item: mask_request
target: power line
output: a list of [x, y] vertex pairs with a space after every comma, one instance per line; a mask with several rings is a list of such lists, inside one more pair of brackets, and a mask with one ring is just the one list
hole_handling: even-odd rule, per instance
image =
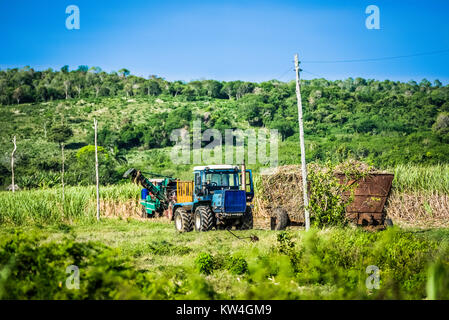
[[283, 74], [279, 76], [272, 79], [280, 80], [289, 72], [293, 71], [293, 70], [290, 66], [286, 71], [282, 73]]
[[320, 78], [325, 78], [325, 77], [318, 74], [307, 71], [308, 70], [301, 69], [301, 71], [302, 71], [309, 74], [316, 76]]
[[[286, 70], [286, 71], [282, 73], [283, 74], [277, 77], [275, 77], [272, 79], [280, 80], [286, 75], [287, 75], [288, 72], [295, 71], [295, 70], [290, 67]], [[300, 71], [303, 72], [307, 73], [314, 76], [321, 78], [325, 78], [324, 76], [308, 71], [301, 68]]]
[[449, 49], [445, 49], [443, 50], [442, 50], [427, 52], [405, 55], [393, 56], [376, 58], [360, 59], [354, 59], [336, 60], [332, 60], [310, 61], [300, 61], [303, 63], [317, 63], [315, 64], [324, 63], [322, 64], [329, 63], [342, 63], [363, 62], [368, 62], [379, 61], [396, 59], [412, 57], [430, 55], [438, 54], [443, 53], [449, 53]]

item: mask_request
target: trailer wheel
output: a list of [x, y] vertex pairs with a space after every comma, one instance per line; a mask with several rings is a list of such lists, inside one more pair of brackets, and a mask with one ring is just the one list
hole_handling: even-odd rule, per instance
[[392, 219], [388, 218], [386, 218], [384, 222], [385, 227], [391, 227], [393, 226], [393, 222]]
[[211, 229], [215, 226], [215, 218], [214, 214], [209, 206], [198, 206], [195, 211], [194, 216], [194, 226], [195, 230], [199, 232], [212, 230]]
[[243, 230], [253, 229], [253, 216], [251, 207], [247, 206], [246, 210], [242, 218], [242, 220], [240, 225], [238, 229]]
[[187, 212], [184, 208], [177, 208], [175, 212], [174, 220], [175, 222], [175, 227], [177, 231], [182, 232], [188, 232], [192, 231], [193, 227], [193, 223], [191, 214]]
[[288, 222], [289, 220], [287, 211], [283, 208], [282, 207], [278, 207], [274, 209], [274, 214], [276, 218], [276, 223], [274, 227], [274, 230], [285, 230], [286, 226], [287, 228]]

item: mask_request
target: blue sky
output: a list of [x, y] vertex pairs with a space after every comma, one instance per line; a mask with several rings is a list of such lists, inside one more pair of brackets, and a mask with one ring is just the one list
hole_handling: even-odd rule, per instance
[[[108, 72], [126, 67], [134, 74], [146, 77], [156, 74], [170, 80], [182, 80], [205, 79], [261, 81], [277, 78], [286, 81], [294, 78], [293, 55], [298, 51], [304, 72], [302, 76], [307, 79], [322, 76], [329, 79], [341, 79], [360, 76], [365, 78], [399, 80], [439, 79], [445, 84], [449, 83], [449, 51], [444, 53], [373, 62], [314, 64], [306, 61], [374, 58], [412, 54], [449, 49], [449, 24], [446, 17], [449, 13], [449, 1], [426, 0], [388, 1], [373, 0], [367, 1], [281, 1], [154, 1], [132, 0], [86, 1], [82, 0], [48, 1], [0, 0], [0, 28], [1, 32], [0, 69], [28, 66], [41, 70], [50, 67], [57, 69], [66, 64], [75, 70], [79, 65], [98, 66]], [[372, 4], [380, 8], [380, 30], [368, 30], [365, 26], [365, 8]], [[66, 8], [70, 5], [77, 5], [80, 10], [80, 30], [69, 30], [65, 28]]]

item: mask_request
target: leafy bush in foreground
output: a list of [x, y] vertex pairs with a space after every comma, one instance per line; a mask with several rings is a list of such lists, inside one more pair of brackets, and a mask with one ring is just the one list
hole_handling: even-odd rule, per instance
[[195, 262], [197, 268], [199, 272], [208, 275], [206, 274], [211, 274], [214, 269], [214, 259], [212, 255], [208, 253], [200, 253], [196, 259]]
[[[98, 243], [90, 242], [86, 243], [76, 242], [67, 238], [59, 243], [46, 241], [36, 233], [24, 233], [19, 231], [2, 239], [0, 243], [0, 299], [131, 299], [139, 297], [140, 293], [132, 286], [131, 277], [132, 273], [126, 261], [117, 257], [117, 252]], [[66, 268], [73, 265], [79, 267], [79, 289], [71, 289], [66, 286], [66, 281], [73, 272], [66, 273]], [[73, 279], [68, 279], [69, 283], [74, 284]]]
[[241, 275], [247, 273], [248, 269], [248, 264], [244, 258], [242, 257], [231, 257], [227, 265], [227, 269], [232, 273], [237, 275]]
[[[118, 251], [94, 242], [78, 242], [71, 239], [73, 230], [64, 225], [59, 225], [65, 237], [57, 241], [48, 239], [35, 232], [21, 232], [5, 233], [0, 242], [0, 299], [427, 299], [449, 299], [447, 286], [449, 277], [449, 248], [438, 241], [422, 237], [417, 233], [392, 228], [382, 232], [372, 233], [350, 228], [334, 228], [322, 230], [312, 230], [306, 233], [282, 232], [278, 234], [276, 246], [261, 250], [258, 244], [253, 244], [238, 253], [201, 253], [187, 265], [168, 265], [160, 273], [156, 270], [139, 270]], [[70, 275], [66, 273], [66, 268], [71, 265], [79, 266], [80, 280], [79, 290], [71, 290], [66, 287], [66, 280]], [[379, 270], [379, 289], [368, 289], [366, 284], [370, 274], [366, 271], [368, 266], [376, 266]]]
[[[332, 229], [319, 232], [315, 230], [305, 235], [300, 242], [293, 242], [289, 233], [283, 233], [278, 236], [277, 252], [289, 258], [289, 266], [283, 266], [292, 272], [299, 286], [311, 286], [320, 285], [323, 289], [327, 286], [335, 289], [329, 294], [329, 298], [368, 298], [369, 294], [373, 298], [402, 299], [422, 299], [428, 296], [426, 289], [427, 274], [430, 263], [437, 257], [446, 264], [449, 262], [446, 250], [439, 249], [436, 242], [418, 238], [413, 233], [405, 232], [394, 228], [383, 232], [372, 233], [356, 230]], [[371, 265], [378, 267], [380, 271], [380, 289], [371, 292], [367, 290], [365, 282], [368, 276], [365, 269]], [[439, 267], [439, 279], [449, 277], [449, 268], [444, 268]], [[441, 295], [441, 289], [437, 299], [447, 295], [447, 290]], [[317, 298], [316, 292], [310, 296]], [[317, 297], [323, 297], [321, 292]]]

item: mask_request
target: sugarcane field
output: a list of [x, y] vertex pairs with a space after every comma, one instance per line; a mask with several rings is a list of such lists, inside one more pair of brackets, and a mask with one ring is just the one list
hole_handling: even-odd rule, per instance
[[[0, 300], [126, 300], [173, 301], [166, 309], [172, 316], [210, 318], [259, 315], [270, 320], [284, 309], [274, 301], [331, 300], [449, 300], [449, 69], [443, 35], [447, 35], [446, 2], [437, 0], [406, 7], [382, 1], [368, 6], [352, 0], [344, 4], [319, 1], [313, 4], [287, 1], [245, 4], [233, 1], [200, 3], [187, 1], [111, 3], [105, 6], [83, 0], [63, 8], [49, 3], [41, 4], [0, 3], [0, 8], [15, 17], [4, 18], [8, 50], [0, 53]], [[419, 11], [423, 21], [416, 27], [404, 17]], [[221, 306], [200, 303], [204, 301], [221, 301]], [[433, 36], [414, 38], [430, 30]]]

